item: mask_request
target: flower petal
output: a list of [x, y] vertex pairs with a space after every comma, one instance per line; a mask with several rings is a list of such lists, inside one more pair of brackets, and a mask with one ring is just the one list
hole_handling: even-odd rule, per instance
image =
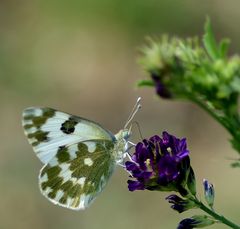
[[129, 191], [142, 190], [144, 190], [144, 185], [141, 183], [137, 181], [128, 180], [128, 187]]

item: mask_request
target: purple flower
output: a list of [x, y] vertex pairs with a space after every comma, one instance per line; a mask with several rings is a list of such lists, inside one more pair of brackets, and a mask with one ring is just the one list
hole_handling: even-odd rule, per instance
[[190, 209], [194, 207], [195, 207], [195, 203], [190, 200], [186, 199], [182, 199], [182, 198], [176, 195], [169, 195], [166, 199], [169, 203], [174, 204], [170, 207], [173, 209], [179, 212], [180, 213], [181, 213]]
[[135, 148], [135, 152], [131, 158], [132, 160], [125, 163], [127, 169], [130, 173], [132, 178], [136, 178], [133, 180], [128, 180], [128, 187], [130, 191], [141, 190], [148, 189], [148, 190], [171, 191], [176, 191], [180, 192], [183, 196], [187, 194], [185, 187], [187, 182], [188, 175], [190, 170], [190, 166], [189, 151], [187, 150], [186, 139], [179, 139], [174, 136], [167, 133], [168, 132], [163, 132], [161, 137], [156, 135], [147, 140], [147, 138], [137, 144]]
[[195, 219], [189, 218], [185, 218], [187, 219], [182, 220], [179, 224], [177, 228], [178, 229], [191, 229], [195, 227], [193, 226], [197, 223]]
[[151, 74], [151, 77], [155, 85], [156, 91], [157, 94], [163, 98], [170, 98], [172, 97], [171, 93], [167, 89], [163, 83], [160, 77], [155, 74]]

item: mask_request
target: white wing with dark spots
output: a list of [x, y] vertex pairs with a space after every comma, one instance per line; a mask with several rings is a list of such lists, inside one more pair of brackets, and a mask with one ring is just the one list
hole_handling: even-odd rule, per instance
[[[112, 141], [106, 140], [94, 140], [92, 141], [86, 141], [66, 147], [60, 148], [57, 153], [41, 170], [39, 176], [39, 186], [42, 193], [46, 198], [55, 204], [74, 210], [83, 210], [88, 207], [103, 189], [115, 169], [116, 163], [112, 154], [112, 150], [114, 149], [114, 145]], [[89, 145], [94, 145], [94, 151], [90, 151]]]
[[[24, 131], [38, 158], [45, 164], [41, 170], [39, 176], [39, 186], [42, 194], [49, 200], [55, 204], [74, 210], [81, 210], [87, 208], [104, 188], [112, 174], [117, 164], [121, 164], [123, 160], [125, 151], [127, 149], [128, 139], [130, 134], [125, 124], [124, 130], [120, 130], [115, 136], [110, 132], [106, 130], [96, 123], [80, 117], [75, 116], [49, 108], [42, 108], [34, 107], [23, 110], [23, 125]], [[130, 120], [134, 113], [130, 116]]]
[[48, 163], [56, 154], [60, 146], [70, 146], [83, 141], [96, 139], [100, 139], [112, 141], [115, 141], [115, 138], [113, 134], [103, 128], [98, 124], [89, 120], [75, 116], [62, 112], [49, 108], [45, 108], [31, 107], [33, 108], [28, 108], [23, 111], [23, 124], [24, 130], [29, 142], [33, 147], [36, 154], [43, 163]]

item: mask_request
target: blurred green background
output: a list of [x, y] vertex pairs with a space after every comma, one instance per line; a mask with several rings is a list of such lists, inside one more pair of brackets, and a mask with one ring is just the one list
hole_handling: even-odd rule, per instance
[[[240, 182], [238, 181], [239, 169], [230, 169], [230, 159], [237, 156], [226, 139], [230, 137], [227, 132], [197, 107], [189, 103], [164, 101], [156, 97], [152, 89], [136, 89], [135, 84], [138, 79], [146, 77], [135, 61], [139, 54], [138, 50], [147, 35], [159, 36], [165, 33], [184, 37], [202, 34], [206, 14], [211, 17], [214, 29], [218, 38], [226, 36], [232, 40], [231, 52], [239, 52], [239, 22], [240, 18], [239, 10], [240, 4], [239, 0], [164, 0], [100, 0], [72, 0], [66, 1], [58, 0], [0, 0], [0, 129], [0, 194], [1, 198], [0, 211], [0, 229], [40, 229], [44, 228], [59, 229], [83, 229], [162, 228], [175, 228], [180, 219], [194, 214], [193, 212], [180, 214], [170, 209], [169, 205], [164, 199], [167, 194], [147, 191], [142, 191], [130, 193], [127, 188], [128, 174], [119, 167], [104, 191], [89, 209], [78, 212], [67, 210], [53, 205], [40, 194], [38, 187], [38, 173], [42, 165], [34, 154], [25, 137], [21, 125], [21, 113], [24, 108], [31, 106], [48, 106], [97, 121], [114, 133], [122, 128], [137, 97], [142, 96], [142, 109], [135, 118], [140, 124], [144, 136], [148, 137], [166, 130], [180, 137], [187, 137], [193, 166], [197, 177], [199, 191], [202, 193], [201, 183], [203, 178], [207, 178], [216, 185], [216, 209], [240, 224], [240, 205], [239, 196]], [[136, 142], [140, 139], [136, 129], [132, 140]], [[226, 228], [221, 225], [215, 225], [210, 228]]]

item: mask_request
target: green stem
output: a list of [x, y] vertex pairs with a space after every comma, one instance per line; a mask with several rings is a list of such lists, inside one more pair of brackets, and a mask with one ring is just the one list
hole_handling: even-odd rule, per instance
[[205, 104], [201, 101], [189, 96], [189, 99], [193, 102], [199, 106], [209, 114], [218, 122], [230, 133], [233, 139], [232, 142], [238, 143], [239, 141], [239, 144], [232, 144], [233, 148], [239, 153], [240, 153], [240, 138], [239, 140], [240, 133], [239, 135], [236, 133], [236, 129], [238, 131], [240, 127], [240, 124], [239, 124], [233, 128], [233, 126], [228, 122], [219, 116], [211, 109]]
[[196, 198], [193, 200], [197, 205], [198, 207], [211, 216], [215, 219], [228, 226], [234, 229], [240, 229], [240, 226], [239, 226], [236, 224], [227, 219], [223, 216], [216, 213], [216, 212], [209, 208]]
[[191, 97], [189, 99], [193, 102], [195, 103], [208, 113], [218, 122], [224, 126], [232, 135], [232, 133], [225, 121], [217, 115], [216, 114], [215, 112], [214, 112], [210, 109], [203, 103], [201, 101]]

